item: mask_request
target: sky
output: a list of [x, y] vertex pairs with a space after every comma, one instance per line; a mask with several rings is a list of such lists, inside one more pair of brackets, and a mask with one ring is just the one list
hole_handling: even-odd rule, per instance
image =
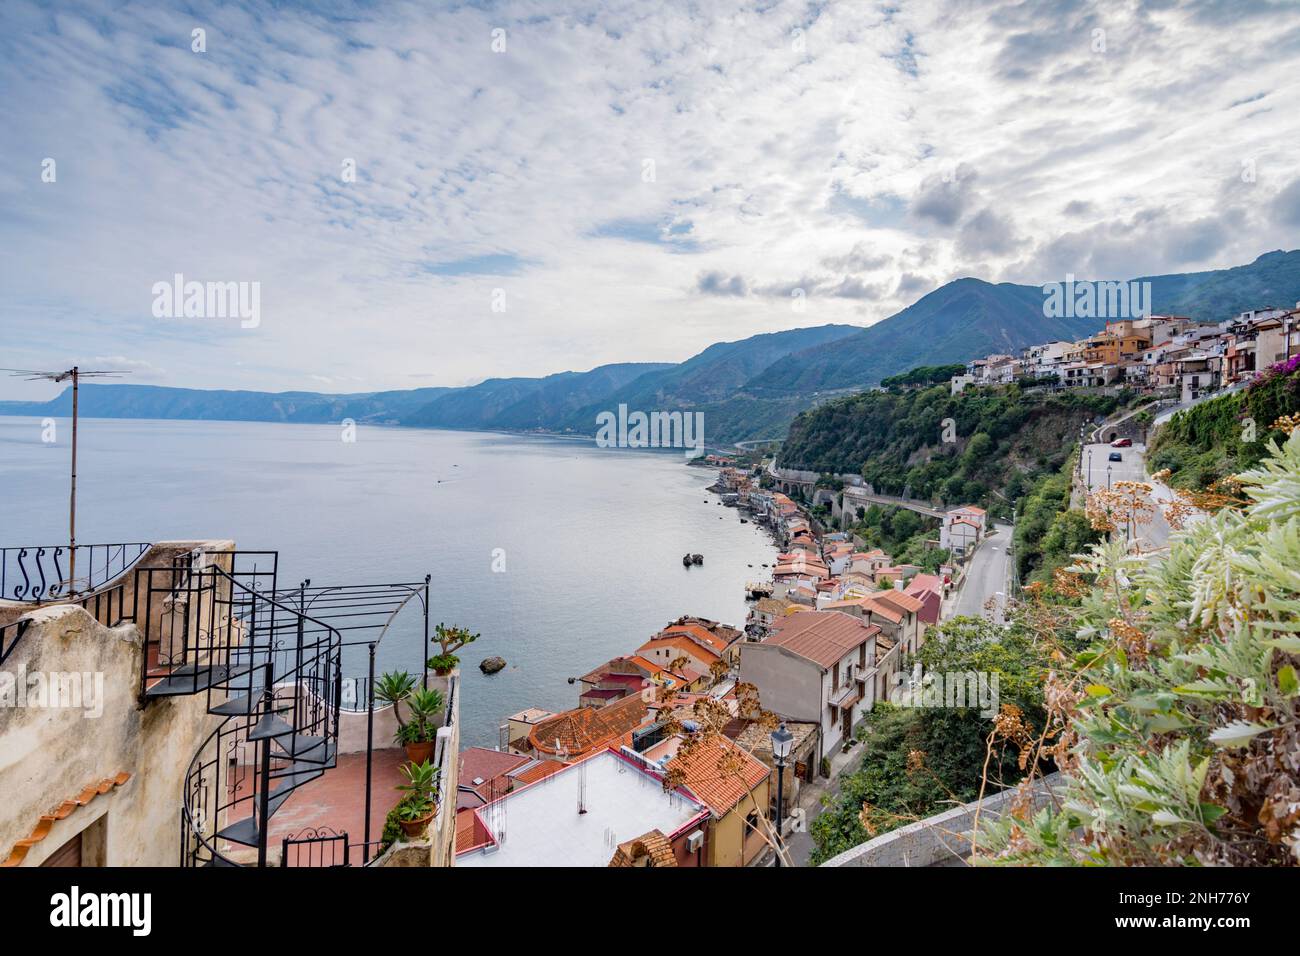
[[[490, 376], [539, 375], [624, 361], [680, 361], [715, 342], [801, 326], [875, 323], [958, 276], [1036, 284], [1228, 267], [1300, 241], [1300, 4], [1293, 2], [902, 2], [527, 0], [472, 3], [185, 4], [4, 0], [0, 15], [0, 367], [129, 369], [129, 382], [197, 387], [344, 392], [474, 383]], [[189, 283], [235, 283], [258, 299], [257, 319], [168, 312], [157, 291], [179, 274]], [[46, 399], [59, 389], [0, 376], [0, 398]]]

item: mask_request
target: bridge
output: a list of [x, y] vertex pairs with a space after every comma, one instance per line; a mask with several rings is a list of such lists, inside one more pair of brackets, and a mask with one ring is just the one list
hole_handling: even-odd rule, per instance
[[846, 486], [840, 494], [836, 495], [828, 489], [816, 489], [816, 482], [819, 476], [817, 472], [776, 467], [774, 462], [768, 465], [768, 472], [776, 483], [777, 488], [785, 494], [802, 493], [805, 498], [817, 502], [817, 496], [823, 494], [831, 498], [832, 513], [837, 520], [841, 519], [844, 512], [849, 509], [873, 504], [907, 509], [932, 518], [941, 519], [946, 512], [927, 501], [877, 493], [858, 475], [841, 474], [833, 476], [845, 482]]
[[907, 509], [937, 519], [942, 519], [945, 514], [944, 510], [937, 508], [930, 502], [914, 499], [875, 493], [866, 487], [849, 487], [844, 489], [842, 499], [846, 507], [851, 500], [854, 504], [873, 504]]

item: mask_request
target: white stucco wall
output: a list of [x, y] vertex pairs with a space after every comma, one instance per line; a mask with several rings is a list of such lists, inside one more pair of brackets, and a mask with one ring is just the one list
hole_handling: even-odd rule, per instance
[[183, 779], [193, 754], [218, 720], [205, 712], [205, 695], [170, 698], [139, 705], [142, 660], [140, 635], [133, 623], [110, 629], [76, 606], [56, 605], [30, 612], [31, 625], [3, 666], [15, 678], [54, 672], [98, 675], [102, 692], [102, 714], [90, 717], [85, 710], [62, 707], [0, 707], [0, 848], [0, 860], [6, 859], [17, 841], [30, 835], [41, 817], [94, 784], [126, 772], [130, 781], [77, 809], [53, 825], [48, 835], [31, 849], [20, 865], [36, 866], [68, 840], [106, 814], [103, 863], [114, 866], [177, 866], [180, 858], [179, 825]]

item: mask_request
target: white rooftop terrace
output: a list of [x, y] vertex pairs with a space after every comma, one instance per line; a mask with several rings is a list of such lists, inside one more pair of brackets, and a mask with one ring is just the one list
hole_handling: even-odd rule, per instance
[[[694, 821], [702, 825], [709, 813], [706, 807], [679, 792], [666, 793], [659, 779], [641, 770], [608, 749], [476, 810], [498, 846], [464, 852], [456, 857], [455, 867], [511, 866], [607, 866], [620, 844], [656, 829], [669, 837]], [[585, 774], [585, 814], [578, 813], [580, 785]]]

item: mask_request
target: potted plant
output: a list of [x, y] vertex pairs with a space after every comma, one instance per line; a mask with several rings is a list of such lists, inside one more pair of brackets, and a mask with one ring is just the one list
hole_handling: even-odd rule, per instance
[[[375, 698], [383, 704], [393, 706], [398, 728], [394, 736], [395, 742], [403, 745], [408, 759], [416, 763], [424, 762], [432, 756], [435, 739], [437, 717], [443, 706], [443, 695], [436, 690], [417, 689], [415, 677], [406, 672], [393, 672], [384, 673], [376, 683], [374, 691]], [[411, 720], [405, 720], [401, 709], [403, 702], [411, 709]]]
[[435, 629], [438, 642], [440, 646], [440, 653], [429, 658], [427, 665], [437, 676], [447, 676], [459, 662], [456, 651], [478, 639], [479, 634], [471, 634], [468, 629], [456, 626], [449, 626], [439, 623]]
[[437, 810], [437, 793], [440, 770], [426, 760], [420, 763], [408, 763], [401, 768], [408, 782], [397, 787], [405, 793], [396, 808], [397, 818], [403, 832], [408, 838], [415, 839], [424, 833]]
[[427, 762], [432, 756], [436, 740], [437, 720], [444, 706], [444, 698], [441, 692], [435, 689], [421, 688], [411, 692], [406, 700], [411, 713], [411, 719], [404, 723], [400, 721], [394, 740], [403, 745], [409, 760], [416, 764]]

